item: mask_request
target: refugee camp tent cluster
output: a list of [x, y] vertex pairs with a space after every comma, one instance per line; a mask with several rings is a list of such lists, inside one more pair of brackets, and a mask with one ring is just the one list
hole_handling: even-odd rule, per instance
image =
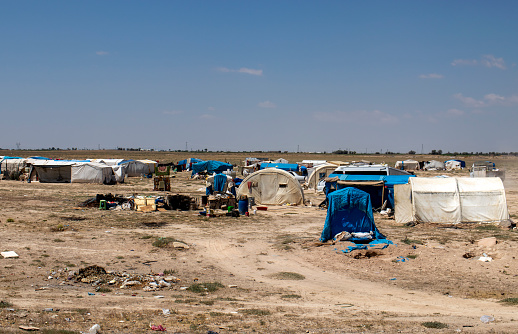
[[38, 181], [44, 183], [91, 183], [110, 184], [124, 182], [125, 176], [140, 176], [153, 174], [157, 162], [149, 160], [98, 159], [76, 160], [55, 160], [43, 157], [31, 157], [27, 158], [15, 157], [3, 157], [0, 163], [0, 171], [2, 174], [15, 171], [21, 173], [27, 173], [29, 181]]

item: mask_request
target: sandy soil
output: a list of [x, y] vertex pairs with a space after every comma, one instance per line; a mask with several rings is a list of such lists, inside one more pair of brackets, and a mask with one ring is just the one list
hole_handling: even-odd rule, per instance
[[[518, 305], [500, 302], [508, 298], [518, 298], [518, 232], [491, 225], [470, 224], [455, 226], [432, 225], [400, 226], [387, 217], [375, 214], [377, 227], [395, 244], [384, 249], [362, 250], [344, 253], [345, 243], [321, 245], [317, 243], [327, 212], [315, 206], [272, 206], [249, 217], [203, 217], [194, 212], [175, 211], [144, 213], [132, 211], [103, 211], [93, 208], [78, 208], [78, 204], [96, 194], [156, 194], [149, 179], [132, 178], [124, 184], [112, 186], [96, 185], [24, 183], [16, 181], [0, 181], [0, 230], [2, 251], [12, 250], [19, 254], [18, 259], [0, 259], [0, 333], [23, 332], [19, 326], [35, 326], [45, 333], [70, 333], [85, 332], [95, 324], [99, 324], [102, 333], [151, 333], [151, 325], [162, 325], [168, 333], [238, 332], [243, 333], [412, 333], [416, 332], [513, 333], [518, 329]], [[508, 160], [506, 164], [506, 194], [511, 217], [517, 218], [518, 160]], [[172, 193], [201, 195], [204, 182], [188, 180], [187, 173], [178, 173], [172, 184]], [[77, 281], [78, 271], [94, 264], [109, 272]], [[477, 240], [494, 235], [499, 242], [492, 248], [478, 247]], [[167, 277], [170, 285], [151, 291], [144, 291], [150, 280], [158, 282]], [[188, 249], [174, 247], [172, 242], [157, 248], [157, 241], [173, 241], [189, 245]], [[313, 203], [318, 203], [324, 198], [307, 190], [306, 197]], [[492, 257], [492, 262], [477, 261], [484, 252]], [[484, 315], [494, 316], [494, 322], [484, 323], [479, 318]], [[124, 280], [136, 281], [136, 285], [121, 287]]]

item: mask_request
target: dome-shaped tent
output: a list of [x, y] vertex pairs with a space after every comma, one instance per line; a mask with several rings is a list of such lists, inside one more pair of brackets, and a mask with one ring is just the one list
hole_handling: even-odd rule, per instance
[[267, 168], [253, 173], [246, 177], [242, 182], [237, 191], [237, 197], [244, 196], [254, 197], [256, 202], [261, 204], [268, 205], [295, 204], [299, 205], [304, 203], [304, 197], [303, 190], [298, 181], [292, 175], [285, 171], [274, 168]]

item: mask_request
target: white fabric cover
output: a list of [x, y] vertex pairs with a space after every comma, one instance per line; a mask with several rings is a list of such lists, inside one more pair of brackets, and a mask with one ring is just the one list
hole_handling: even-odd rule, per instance
[[[267, 168], [256, 172], [246, 177], [242, 182], [237, 191], [237, 197], [245, 195], [250, 197], [254, 197], [256, 202], [262, 204], [269, 205], [295, 204], [299, 205], [304, 203], [304, 196], [302, 187], [296, 179], [286, 171], [274, 168]], [[251, 182], [251, 189], [248, 188], [248, 183]]]
[[336, 165], [332, 164], [328, 164], [326, 163], [313, 168], [311, 173], [308, 177], [306, 184], [309, 190], [310, 189], [316, 189], [319, 181], [333, 173], [333, 172], [337, 167]]
[[126, 166], [122, 165], [111, 165], [110, 167], [112, 168], [113, 174], [116, 182], [121, 183], [123, 183], [125, 178], [126, 172]]
[[458, 170], [462, 169], [461, 164], [461, 162], [452, 160], [445, 162], [445, 168], [448, 170]]
[[27, 159], [3, 159], [5, 160], [0, 159], [0, 169], [2, 173], [7, 172], [18, 172], [25, 168]]
[[419, 168], [419, 162], [414, 160], [407, 160], [403, 161], [397, 161], [395, 165], [396, 170], [397, 169], [410, 170], [418, 170]]
[[157, 165], [157, 161], [147, 160], [133, 160], [135, 161], [130, 161], [123, 164], [127, 166], [126, 174], [131, 177], [136, 177], [152, 173], [154, 173], [155, 166]]
[[107, 184], [112, 182], [114, 180], [112, 167], [104, 164], [94, 163], [78, 163], [71, 166], [71, 183], [92, 183]]
[[504, 187], [502, 181], [498, 178], [409, 178], [410, 190], [400, 185], [395, 185], [395, 199], [396, 221], [401, 224], [410, 221], [437, 223], [495, 222], [502, 221], [509, 219]]

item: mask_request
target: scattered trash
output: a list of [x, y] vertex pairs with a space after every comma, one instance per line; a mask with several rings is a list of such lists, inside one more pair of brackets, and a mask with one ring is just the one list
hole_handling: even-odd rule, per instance
[[239, 286], [235, 285], [228, 285], [229, 288], [236, 288]]
[[486, 262], [491, 262], [493, 259], [485, 253], [482, 254], [484, 255], [479, 258], [479, 261]]
[[409, 261], [409, 258], [407, 257], [399, 256], [396, 258], [396, 262], [405, 262]]
[[44, 311], [47, 312], [53, 312], [53, 308], [45, 308]]
[[169, 309], [162, 309], [163, 315], [170, 315], [171, 314]]
[[18, 258], [19, 256], [16, 252], [12, 251], [4, 251], [6, 252], [1, 252], [0, 254], [5, 258]]
[[162, 295], [158, 295], [154, 297], [157, 299], [161, 299], [166, 297]]
[[151, 330], [158, 331], [164, 331], [167, 329], [161, 325], [151, 325], [150, 328]]
[[483, 323], [487, 323], [485, 324], [495, 321], [495, 318], [492, 316], [486, 315], [484, 315], [480, 317], [480, 321]]
[[95, 295], [95, 293], [88, 292], [88, 295], [91, 296]]
[[93, 325], [90, 329], [89, 328], [88, 334], [96, 334], [100, 332], [100, 325], [98, 324]]
[[187, 244], [180, 242], [173, 242], [172, 244], [174, 248], [188, 249], [190, 248]]
[[390, 278], [389, 280], [393, 281], [397, 280], [397, 278]]

